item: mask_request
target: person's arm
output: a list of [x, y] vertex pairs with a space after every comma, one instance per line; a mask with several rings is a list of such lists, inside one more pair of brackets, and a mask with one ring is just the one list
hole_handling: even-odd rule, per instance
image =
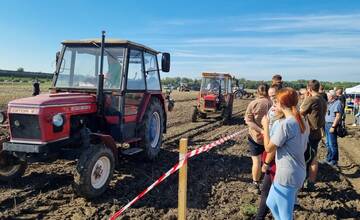
[[342, 106], [341, 102], [338, 102], [335, 108], [335, 119], [333, 123], [332, 122], [332, 127], [330, 128], [330, 132], [333, 133], [334, 133], [336, 128], [339, 124], [342, 118], [343, 110], [342, 111]]
[[264, 128], [264, 147], [266, 152], [269, 153], [275, 152], [277, 146], [270, 141], [269, 126], [269, 120], [267, 116], [264, 116], [262, 120], [262, 124]]
[[269, 170], [270, 166], [270, 163], [274, 160], [275, 156], [275, 152], [276, 153], [274, 150], [273, 152], [267, 153], [265, 159], [264, 158], [264, 163], [262, 167], [262, 172], [264, 173], [268, 172], [266, 171]]
[[252, 111], [253, 105], [251, 104], [249, 104], [247, 110], [245, 114], [245, 121], [248, 126], [253, 129], [260, 133], [263, 133], [264, 131], [263, 129], [256, 124], [254, 119], [254, 115]]
[[311, 102], [309, 101], [309, 97], [306, 97], [301, 106], [300, 107], [300, 114], [304, 116], [310, 112], [311, 108]]
[[332, 123], [332, 127], [330, 128], [330, 132], [333, 133], [334, 133], [337, 126], [338, 126], [341, 119], [341, 113], [339, 112], [334, 113], [336, 114], [336, 116], [334, 122]]

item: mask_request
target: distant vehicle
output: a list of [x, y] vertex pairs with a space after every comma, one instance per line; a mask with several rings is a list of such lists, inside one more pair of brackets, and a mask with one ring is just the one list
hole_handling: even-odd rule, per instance
[[192, 122], [196, 122], [200, 118], [205, 119], [209, 115], [213, 115], [220, 114], [224, 122], [229, 122], [232, 116], [233, 104], [234, 95], [233, 93], [232, 82], [233, 78], [230, 74], [214, 73], [202, 73], [202, 82], [201, 87], [197, 101], [197, 103], [194, 108], [192, 116]]
[[184, 83], [180, 83], [180, 87], [179, 85], [178, 90], [180, 92], [190, 92], [190, 87], [189, 89], [188, 84]]
[[244, 98], [250, 98], [254, 97], [253, 93], [251, 93], [245, 90], [244, 85], [245, 84], [239, 84], [239, 86], [234, 88], [234, 94], [235, 98], [241, 99]]

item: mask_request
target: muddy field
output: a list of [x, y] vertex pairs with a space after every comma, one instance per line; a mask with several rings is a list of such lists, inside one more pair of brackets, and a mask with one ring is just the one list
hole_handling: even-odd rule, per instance
[[[74, 195], [71, 185], [73, 179], [72, 172], [77, 161], [63, 161], [59, 160], [51, 164], [36, 163], [29, 166], [25, 175], [20, 181], [0, 186], [0, 219], [107, 219], [113, 213], [119, 209], [170, 168], [178, 159], [177, 149], [180, 137], [188, 137], [192, 146], [198, 146], [212, 141], [224, 135], [229, 134], [244, 128], [243, 116], [246, 107], [250, 100], [236, 100], [234, 107], [234, 117], [231, 125], [223, 125], [214, 119], [209, 119], [195, 123], [191, 123], [191, 108], [195, 101], [195, 93], [188, 93], [185, 98], [181, 94], [175, 93], [176, 104], [174, 111], [169, 114], [168, 129], [162, 151], [158, 159], [152, 163], [142, 161], [141, 156], [133, 157], [122, 157], [120, 168], [116, 172], [109, 188], [104, 195], [94, 201], [87, 201]], [[250, 173], [251, 161], [247, 151], [245, 136], [228, 142], [189, 161], [188, 182], [188, 219], [252, 219], [256, 211], [259, 197], [246, 191], [251, 179]], [[340, 140], [340, 169], [335, 170], [327, 165], [320, 165], [319, 178], [316, 192], [299, 192], [299, 199], [301, 208], [295, 212], [295, 219], [355, 219], [359, 216], [360, 208], [360, 190], [359, 182], [360, 176], [359, 157], [359, 128], [350, 128], [351, 137]], [[177, 219], [177, 176], [173, 175], [125, 212], [120, 219]], [[320, 147], [320, 159], [324, 158], [325, 148]]]

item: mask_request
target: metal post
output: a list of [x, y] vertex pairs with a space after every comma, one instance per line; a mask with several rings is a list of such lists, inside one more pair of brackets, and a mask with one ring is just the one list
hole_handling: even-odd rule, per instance
[[[187, 163], [183, 163], [185, 164], [179, 169], [179, 176], [178, 197], [178, 220], [184, 220], [186, 219], [187, 201]], [[180, 160], [184, 159], [185, 156], [187, 152], [188, 143], [188, 139], [184, 138], [180, 139], [179, 157]]]
[[103, 115], [104, 109], [104, 102], [103, 87], [104, 83], [103, 66], [104, 55], [105, 39], [105, 31], [102, 31], [101, 51], [100, 58], [100, 70], [98, 78], [97, 98], [98, 109], [98, 113], [99, 115]]

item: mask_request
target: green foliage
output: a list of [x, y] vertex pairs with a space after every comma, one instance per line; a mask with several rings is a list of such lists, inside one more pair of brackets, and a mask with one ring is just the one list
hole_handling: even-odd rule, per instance
[[255, 205], [251, 204], [245, 204], [241, 206], [240, 209], [243, 214], [243, 215], [248, 216], [255, 216], [257, 212], [257, 207]]
[[22, 67], [20, 67], [16, 70], [19, 72], [24, 72], [24, 68]]

